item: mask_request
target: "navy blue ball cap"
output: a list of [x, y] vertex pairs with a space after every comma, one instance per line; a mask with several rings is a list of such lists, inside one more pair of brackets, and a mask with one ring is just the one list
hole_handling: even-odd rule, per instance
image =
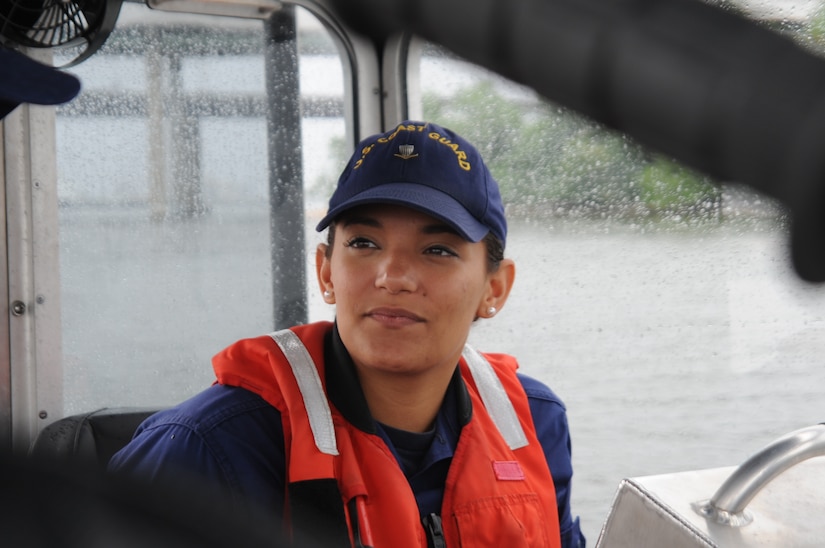
[[54, 105], [68, 102], [76, 96], [80, 89], [80, 82], [75, 76], [38, 62], [17, 51], [0, 47], [0, 119], [22, 103], [30, 103], [42, 105]]
[[384, 203], [407, 206], [426, 213], [447, 223], [469, 241], [478, 242], [491, 232], [504, 243], [507, 235], [507, 225], [499, 187], [475, 147], [452, 131], [432, 123], [412, 121], [404, 121], [389, 132], [369, 137], [360, 143], [339, 179], [337, 187], [330, 200], [327, 214], [316, 227], [318, 231], [324, 230], [343, 212], [359, 205]]

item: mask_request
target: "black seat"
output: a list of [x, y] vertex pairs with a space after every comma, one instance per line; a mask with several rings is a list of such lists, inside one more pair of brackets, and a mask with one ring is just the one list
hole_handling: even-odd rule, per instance
[[129, 442], [139, 424], [148, 417], [160, 409], [157, 408], [122, 407], [124, 408], [104, 408], [89, 413], [70, 416], [53, 422], [41, 431], [30, 449], [30, 456], [38, 459], [67, 461], [87, 465], [96, 465], [101, 468], [105, 468], [112, 455]]
[[208, 486], [182, 478], [180, 485], [150, 484], [131, 477], [106, 475], [104, 469], [112, 455], [127, 443], [141, 422], [160, 409], [140, 408], [104, 408], [89, 413], [65, 417], [44, 428], [31, 446], [28, 459], [0, 452], [0, 528], [3, 546], [23, 546], [35, 548], [85, 548], [89, 546], [150, 546], [154, 548], [226, 548], [240, 546], [251, 548], [284, 548], [288, 545], [281, 538], [279, 521], [250, 509], [239, 510]]

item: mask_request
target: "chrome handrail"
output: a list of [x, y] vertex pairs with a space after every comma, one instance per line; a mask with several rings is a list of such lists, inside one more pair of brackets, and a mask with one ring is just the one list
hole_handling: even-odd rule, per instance
[[797, 430], [778, 438], [739, 466], [719, 488], [710, 500], [697, 502], [692, 505], [695, 511], [709, 519], [721, 524], [737, 527], [746, 525], [754, 520], [746, 508], [753, 498], [772, 480], [789, 468], [805, 460], [819, 456], [825, 456], [825, 424], [818, 424]]

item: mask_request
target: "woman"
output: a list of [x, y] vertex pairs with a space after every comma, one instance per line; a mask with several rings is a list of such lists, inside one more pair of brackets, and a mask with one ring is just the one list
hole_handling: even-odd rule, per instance
[[584, 546], [584, 540], [569, 508], [571, 470], [568, 428], [563, 404], [544, 384], [516, 373], [517, 362], [511, 356], [478, 353], [465, 345], [472, 322], [491, 318], [504, 306], [516, 275], [513, 261], [502, 256], [508, 231], [498, 187], [476, 150], [460, 136], [434, 124], [407, 121], [392, 131], [363, 140], [342, 174], [318, 231], [328, 229], [327, 243], [319, 245], [316, 256], [317, 282], [326, 302], [336, 306], [336, 321], [310, 324], [233, 344], [213, 358], [218, 383], [194, 398], [147, 420], [109, 466], [115, 471], [144, 474], [156, 481], [173, 481], [185, 471], [207, 479], [236, 501], [284, 516], [285, 530], [320, 541], [325, 546]]

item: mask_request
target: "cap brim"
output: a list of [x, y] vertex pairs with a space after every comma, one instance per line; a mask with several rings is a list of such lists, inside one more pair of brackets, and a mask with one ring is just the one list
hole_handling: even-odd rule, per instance
[[67, 102], [74, 98], [80, 91], [80, 81], [74, 76], [70, 74], [33, 60], [21, 53], [12, 50], [0, 48], [0, 111], [4, 110], [9, 111], [22, 103], [30, 103], [42, 105], [54, 105]]
[[410, 207], [433, 216], [443, 221], [452, 227], [467, 240], [474, 242], [480, 241], [489, 233], [489, 228], [474, 217], [456, 200], [444, 192], [424, 185], [400, 182], [379, 185], [368, 189], [350, 198], [329, 211], [316, 227], [319, 232], [327, 228], [332, 221], [343, 212], [357, 206], [382, 203], [400, 205]]

